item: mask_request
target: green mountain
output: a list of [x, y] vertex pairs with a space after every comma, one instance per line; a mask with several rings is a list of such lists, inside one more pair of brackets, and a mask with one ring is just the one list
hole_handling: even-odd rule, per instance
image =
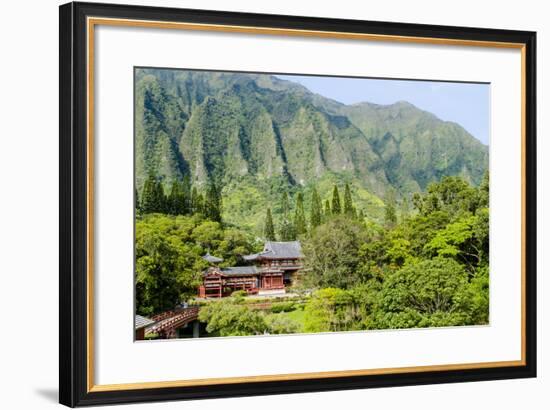
[[474, 183], [479, 183], [488, 164], [488, 149], [456, 123], [446, 122], [404, 101], [385, 106], [367, 103], [344, 105], [311, 92], [303, 86], [268, 75], [245, 74], [159, 69], [136, 69], [135, 117], [136, 139], [136, 184], [140, 191], [148, 174], [158, 175], [167, 184], [188, 174], [194, 186], [203, 186], [212, 179], [223, 185], [224, 201], [224, 220], [259, 229], [268, 205], [278, 212], [278, 202], [282, 191], [305, 191], [306, 205], [309, 191], [315, 184], [324, 201], [329, 198], [333, 183], [350, 182], [357, 207], [377, 219], [383, 206], [381, 199], [391, 187], [400, 197], [424, 190], [429, 183], [447, 175], [460, 175]]

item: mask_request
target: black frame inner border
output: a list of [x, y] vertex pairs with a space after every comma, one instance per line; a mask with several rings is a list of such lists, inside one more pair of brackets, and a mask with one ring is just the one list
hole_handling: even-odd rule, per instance
[[[536, 85], [536, 32], [524, 31], [335, 19], [153, 7], [74, 2], [60, 6], [59, 51], [59, 124], [60, 128], [59, 157], [60, 206], [59, 245], [59, 338], [59, 402], [70, 407], [122, 403], [215, 398], [326, 391], [412, 385], [418, 385], [536, 377]], [[526, 296], [526, 365], [495, 368], [418, 372], [394, 374], [246, 383], [97, 392], [87, 392], [86, 325], [86, 164], [86, 118], [87, 112], [86, 77], [86, 17], [132, 19], [309, 30], [482, 41], [522, 43], [526, 46], [525, 111], [526, 121], [525, 162]]]

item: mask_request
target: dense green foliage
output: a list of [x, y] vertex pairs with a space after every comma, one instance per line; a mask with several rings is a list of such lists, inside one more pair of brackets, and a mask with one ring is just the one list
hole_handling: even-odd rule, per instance
[[467, 273], [463, 266], [451, 259], [443, 258], [437, 258], [430, 260], [425, 260], [409, 265], [389, 274], [385, 279], [374, 309], [374, 313], [369, 324], [370, 328], [399, 328], [460, 325], [465, 324], [474, 324], [471, 319], [471, 302], [472, 296]]
[[357, 272], [356, 268], [360, 260], [359, 252], [361, 247], [368, 239], [368, 235], [362, 224], [357, 221], [342, 215], [332, 217], [325, 223], [314, 230], [311, 236], [302, 242], [302, 248], [307, 265], [311, 272], [306, 278], [307, 286], [311, 288], [328, 287], [334, 287], [345, 288], [361, 282], [362, 278]]
[[202, 307], [199, 314], [199, 319], [207, 324], [206, 330], [210, 333], [218, 334], [220, 336], [234, 336], [259, 335], [267, 332], [268, 327], [261, 312], [251, 309], [234, 298], [227, 298], [227, 299], [210, 303]]
[[488, 323], [489, 279], [489, 246], [488, 175], [486, 182], [476, 189], [458, 177], [446, 177], [439, 183], [430, 185], [427, 193], [417, 195], [415, 200], [416, 212], [402, 217], [399, 223], [395, 220], [382, 226], [372, 223], [359, 224], [342, 217], [334, 217], [314, 230], [302, 244], [308, 270], [304, 286], [316, 289], [306, 307], [305, 331], [319, 331], [468, 325]]
[[187, 215], [200, 214], [213, 221], [222, 223], [222, 196], [221, 192], [214, 182], [210, 182], [207, 187], [206, 195], [202, 194], [196, 186], [191, 189], [188, 179], [184, 178], [183, 182], [173, 181], [169, 192], [166, 191], [159, 179], [153, 176], [149, 176], [145, 182], [141, 198], [136, 189], [136, 209], [139, 214], [161, 213], [172, 215]]
[[356, 330], [361, 329], [361, 318], [359, 306], [356, 302], [351, 292], [337, 288], [324, 288], [315, 292], [305, 307], [305, 317], [304, 332], [318, 332], [337, 331]]

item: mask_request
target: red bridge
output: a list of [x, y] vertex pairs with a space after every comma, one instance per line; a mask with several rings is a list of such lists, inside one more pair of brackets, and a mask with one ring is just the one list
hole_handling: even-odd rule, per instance
[[149, 327], [145, 330], [145, 334], [157, 333], [162, 338], [177, 338], [177, 329], [182, 327], [190, 323], [198, 320], [199, 306], [192, 306], [194, 307], [183, 308], [167, 311], [152, 317], [151, 320], [155, 321], [155, 324]]

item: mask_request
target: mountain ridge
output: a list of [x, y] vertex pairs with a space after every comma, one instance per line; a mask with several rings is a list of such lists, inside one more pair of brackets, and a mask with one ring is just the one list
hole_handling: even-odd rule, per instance
[[329, 180], [339, 183], [346, 181], [365, 192], [365, 197], [384, 197], [390, 189], [405, 198], [414, 192], [424, 191], [430, 182], [435, 182], [447, 175], [459, 175], [474, 184], [479, 184], [488, 164], [488, 148], [458, 124], [446, 121], [405, 101], [384, 105], [364, 102], [347, 105], [312, 92], [302, 85], [270, 75], [160, 69], [135, 69], [136, 186], [140, 191], [147, 176], [152, 174], [162, 179], [166, 185], [187, 175], [195, 185], [202, 186], [213, 178], [229, 193], [256, 185], [270, 192], [263, 194], [264, 202], [274, 201], [274, 193], [286, 187], [290, 191], [304, 189], [319, 180]]

